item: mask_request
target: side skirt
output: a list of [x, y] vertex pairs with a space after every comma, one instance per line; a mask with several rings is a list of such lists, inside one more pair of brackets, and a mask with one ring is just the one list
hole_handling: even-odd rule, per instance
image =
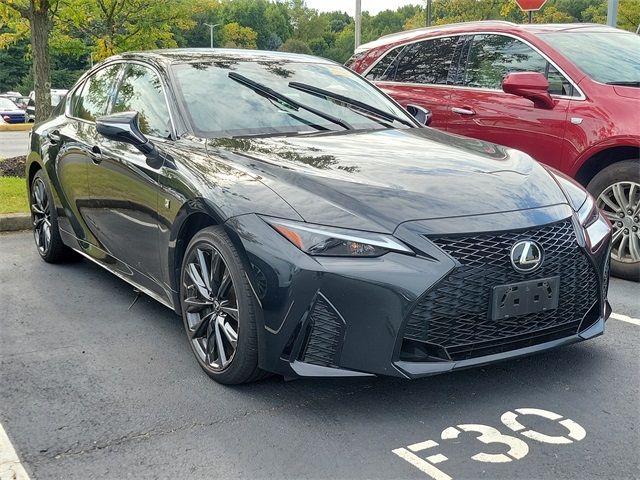
[[167, 307], [176, 312], [173, 302], [162, 297], [162, 296], [119, 272], [82, 251], [82, 246], [80, 242], [88, 245], [88, 242], [79, 240], [72, 234], [61, 228], [60, 232], [63, 242], [70, 248], [93, 263], [103, 268], [112, 274], [123, 280], [135, 288]]

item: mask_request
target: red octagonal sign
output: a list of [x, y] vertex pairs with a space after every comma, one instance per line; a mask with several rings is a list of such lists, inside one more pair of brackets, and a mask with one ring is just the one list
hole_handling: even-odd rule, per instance
[[520, 8], [524, 11], [536, 11], [540, 9], [545, 4], [546, 0], [516, 0], [516, 2]]

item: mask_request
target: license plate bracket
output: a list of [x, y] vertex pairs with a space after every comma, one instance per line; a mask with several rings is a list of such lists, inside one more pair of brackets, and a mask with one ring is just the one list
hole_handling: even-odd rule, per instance
[[490, 315], [492, 320], [498, 320], [556, 309], [559, 302], [559, 294], [560, 276], [555, 276], [546, 278], [527, 281], [493, 287], [491, 307]]

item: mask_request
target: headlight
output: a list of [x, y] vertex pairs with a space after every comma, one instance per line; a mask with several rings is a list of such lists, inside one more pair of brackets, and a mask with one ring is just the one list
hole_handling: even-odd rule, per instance
[[592, 196], [588, 193], [587, 199], [582, 206], [577, 212], [578, 219], [584, 231], [588, 247], [590, 251], [595, 252], [599, 249], [603, 242], [611, 232], [611, 225], [598, 208], [596, 202]]
[[578, 218], [582, 226], [586, 228], [593, 223], [598, 219], [599, 212], [597, 208], [596, 203], [594, 199], [591, 195], [587, 195], [587, 199], [577, 211]]
[[596, 201], [585, 189], [574, 180], [560, 172], [552, 168], [547, 166], [548, 171], [552, 174], [577, 216], [584, 233], [588, 249], [594, 253], [598, 250], [611, 231], [611, 226], [609, 222], [603, 215], [597, 207]]
[[279, 219], [261, 217], [279, 233], [301, 250], [310, 255], [317, 256], [364, 257], [377, 257], [392, 251], [410, 254], [414, 253], [411, 249], [392, 236], [379, 233], [367, 232], [337, 228]]

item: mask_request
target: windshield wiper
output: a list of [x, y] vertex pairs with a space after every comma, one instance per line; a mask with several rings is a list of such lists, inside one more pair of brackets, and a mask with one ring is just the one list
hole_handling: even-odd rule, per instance
[[619, 81], [607, 82], [607, 85], [622, 86], [640, 87], [640, 80], [638, 81]]
[[289, 82], [289, 87], [320, 97], [331, 98], [347, 105], [353, 106], [389, 121], [396, 121], [413, 128], [417, 126], [408, 120], [358, 100], [348, 97], [326, 90], [307, 84], [296, 82]]
[[280, 102], [288, 105], [295, 110], [304, 110], [309, 112], [333, 123], [339, 125], [348, 130], [353, 130], [353, 128], [350, 124], [343, 120], [334, 116], [298, 102], [262, 84], [256, 82], [240, 74], [231, 71], [228, 75], [229, 78], [251, 89], [260, 95], [270, 100]]

